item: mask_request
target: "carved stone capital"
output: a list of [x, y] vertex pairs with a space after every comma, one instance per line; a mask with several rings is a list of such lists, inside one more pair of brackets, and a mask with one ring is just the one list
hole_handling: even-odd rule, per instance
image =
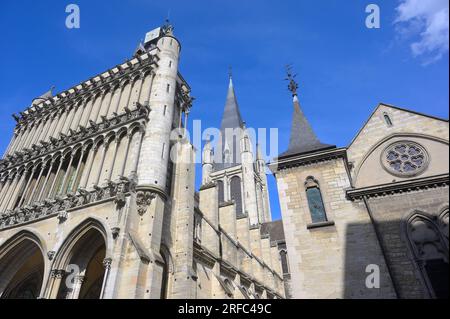
[[110, 269], [111, 267], [112, 262], [112, 258], [105, 258], [103, 261], [103, 265], [105, 269]]
[[66, 272], [64, 269], [53, 269], [50, 274], [51, 278], [60, 279], [62, 279], [64, 276]]

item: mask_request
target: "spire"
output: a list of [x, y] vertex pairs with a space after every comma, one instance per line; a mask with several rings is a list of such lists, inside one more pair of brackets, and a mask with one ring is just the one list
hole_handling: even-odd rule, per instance
[[[240, 137], [233, 138], [232, 133], [244, 129], [244, 122], [242, 119], [236, 97], [231, 72], [230, 70], [229, 77], [229, 83], [225, 106], [221, 124], [222, 144], [220, 153], [223, 159], [223, 153], [227, 144], [229, 153], [230, 163], [216, 163], [215, 167], [215, 171], [234, 166], [240, 164]], [[225, 143], [226, 140], [229, 143]]]
[[305, 116], [300, 106], [297, 90], [298, 90], [298, 85], [295, 80], [296, 74], [292, 74], [291, 66], [287, 66], [287, 79], [289, 82], [288, 89], [292, 92], [294, 112], [292, 120], [290, 140], [288, 150], [279, 156], [284, 157], [317, 151], [326, 149], [335, 148], [336, 146], [320, 142], [313, 130], [309, 122]]

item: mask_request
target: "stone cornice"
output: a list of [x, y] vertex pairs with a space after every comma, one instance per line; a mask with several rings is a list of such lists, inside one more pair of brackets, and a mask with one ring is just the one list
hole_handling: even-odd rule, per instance
[[356, 200], [360, 200], [364, 198], [383, 197], [392, 195], [400, 193], [407, 193], [420, 190], [448, 186], [449, 184], [449, 173], [439, 175], [414, 179], [410, 180], [403, 181], [360, 188], [352, 189], [347, 189], [346, 194], [347, 198], [353, 201]]
[[301, 166], [312, 164], [340, 158], [347, 160], [347, 148], [336, 148], [329, 150], [316, 152], [312, 153], [296, 155], [290, 157], [284, 158], [276, 158], [273, 162], [268, 164], [270, 170], [275, 174], [280, 171]]
[[65, 221], [65, 216], [68, 212], [99, 203], [109, 201], [114, 201], [118, 208], [122, 207], [126, 196], [131, 192], [135, 192], [135, 182], [124, 178], [121, 182], [116, 183], [109, 181], [107, 185], [103, 187], [96, 187], [93, 191], [88, 191], [81, 189], [78, 190], [78, 194], [68, 194], [63, 198], [57, 198], [53, 200], [44, 200], [43, 202], [35, 203], [29, 206], [21, 207], [0, 214], [0, 229], [8, 228], [23, 224], [45, 219], [50, 217], [61, 216], [60, 222]]
[[127, 110], [123, 113], [111, 119], [103, 118], [102, 122], [97, 124], [93, 123], [87, 128], [80, 126], [78, 131], [74, 131], [68, 135], [60, 135], [60, 139], [51, 138], [51, 142], [40, 142], [41, 145], [33, 145], [32, 149], [27, 149], [17, 152], [12, 155], [8, 155], [2, 160], [0, 160], [0, 173], [4, 171], [21, 165], [27, 162], [41, 157], [82, 141], [137, 120], [147, 118], [150, 111], [149, 106], [144, 106], [137, 102], [137, 107], [134, 111]]
[[49, 99], [36, 105], [32, 105], [18, 115], [12, 115], [17, 122], [17, 126], [27, 125], [29, 123], [42, 117], [73, 105], [76, 100], [108, 90], [112, 86], [118, 84], [126, 77], [130, 78], [136, 76], [141, 72], [152, 69], [158, 66], [157, 62], [160, 58], [156, 55], [151, 55], [147, 53], [139, 57], [129, 60], [106, 71], [94, 76], [87, 80], [65, 91], [64, 91]]

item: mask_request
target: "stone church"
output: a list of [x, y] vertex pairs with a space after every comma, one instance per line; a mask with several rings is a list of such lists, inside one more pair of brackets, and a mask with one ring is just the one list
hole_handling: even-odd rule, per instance
[[[439, 298], [448, 296], [448, 121], [381, 103], [349, 146], [340, 148], [319, 142], [300, 106], [296, 84], [290, 74], [294, 109], [291, 138], [288, 150], [268, 164], [248, 133], [237, 100], [231, 75], [221, 125], [221, 137], [217, 145], [207, 142], [202, 152], [202, 186], [195, 190], [196, 150], [186, 137], [185, 128], [193, 102], [189, 86], [178, 70], [181, 42], [173, 35], [173, 27], [169, 23], [148, 33], [130, 59], [54, 96], [51, 91], [33, 100], [29, 107], [13, 117], [17, 122], [12, 139], [0, 164], [0, 298], [81, 299], [111, 298], [154, 299], [232, 298], [239, 299], [322, 298]], [[269, 165], [277, 181], [283, 220], [272, 221], [266, 169]]]
[[301, 108], [297, 92], [298, 86], [292, 73], [288, 69], [289, 88], [293, 95], [293, 114], [291, 134], [288, 150], [269, 164], [277, 182], [289, 265], [289, 295], [296, 298], [448, 298], [449, 278], [449, 125], [447, 120], [386, 104], [379, 104], [348, 146], [338, 147], [321, 142], [314, 132]]
[[[231, 81], [226, 104], [222, 129], [242, 129], [234, 137], [239, 147], [231, 149], [232, 159], [220, 164], [212, 160], [212, 149], [205, 147], [203, 164], [204, 182], [199, 191], [195, 192], [195, 149], [184, 137], [183, 128], [192, 105], [189, 86], [178, 71], [180, 44], [174, 35], [172, 26], [168, 24], [147, 34], [131, 59], [54, 96], [50, 92], [34, 100], [31, 106], [14, 117], [17, 122], [13, 137], [0, 164], [0, 298], [91, 298], [252, 298], [284, 298], [283, 276], [277, 246], [272, 244], [269, 234], [262, 232], [261, 224], [271, 220], [264, 161], [260, 158], [254, 163], [249, 138], [245, 133]], [[249, 197], [241, 196], [245, 190]]]

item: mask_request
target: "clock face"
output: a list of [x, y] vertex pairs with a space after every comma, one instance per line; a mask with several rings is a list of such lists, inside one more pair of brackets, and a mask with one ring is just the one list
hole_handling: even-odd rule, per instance
[[145, 37], [144, 44], [149, 42], [159, 37], [160, 35], [161, 28], [159, 27], [147, 33]]

